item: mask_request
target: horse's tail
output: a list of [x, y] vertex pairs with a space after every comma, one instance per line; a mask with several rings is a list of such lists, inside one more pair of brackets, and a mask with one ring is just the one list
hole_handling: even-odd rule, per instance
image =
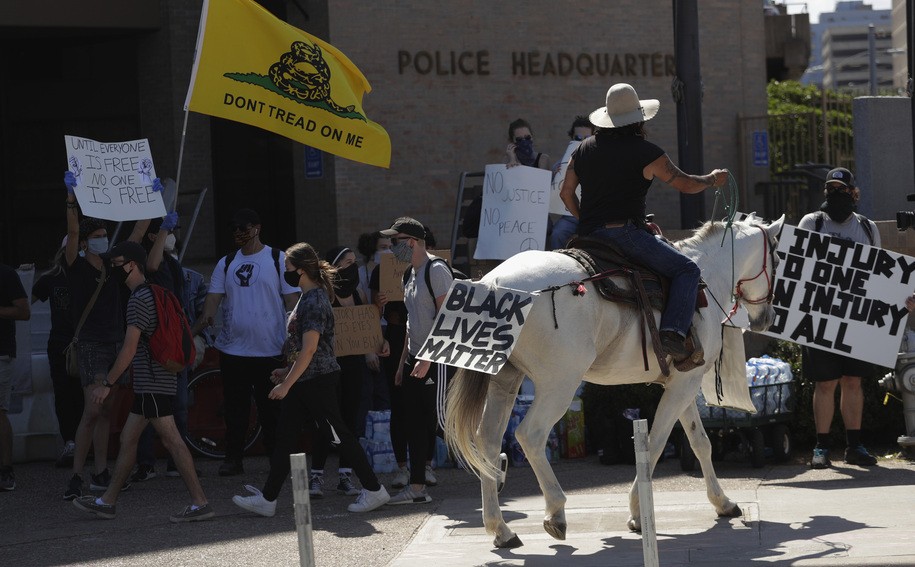
[[460, 463], [479, 477], [485, 475], [496, 481], [500, 472], [497, 463], [488, 462], [482, 448], [478, 433], [490, 383], [490, 375], [482, 372], [465, 369], [459, 369], [451, 380], [448, 390], [445, 417], [445, 439]]

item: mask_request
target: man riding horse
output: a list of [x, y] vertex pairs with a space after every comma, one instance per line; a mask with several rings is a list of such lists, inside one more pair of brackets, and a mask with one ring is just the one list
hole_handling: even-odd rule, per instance
[[[700, 273], [699, 266], [665, 240], [648, 231], [645, 224], [646, 194], [654, 179], [658, 178], [681, 193], [696, 194], [710, 187], [722, 186], [728, 181], [729, 173], [727, 169], [717, 169], [704, 176], [687, 174], [681, 171], [661, 148], [646, 140], [644, 123], [655, 116], [659, 108], [659, 100], [640, 100], [632, 85], [618, 82], [609, 89], [606, 96], [606, 105], [589, 114], [590, 122], [599, 129], [595, 135], [585, 140], [572, 156], [560, 194], [562, 200], [572, 215], [579, 218], [579, 236], [591, 236], [611, 242], [632, 261], [671, 279], [669, 296], [661, 317], [660, 336], [663, 347], [676, 361], [690, 355], [685, 343], [695, 309]], [[581, 203], [574, 191], [581, 184]]]

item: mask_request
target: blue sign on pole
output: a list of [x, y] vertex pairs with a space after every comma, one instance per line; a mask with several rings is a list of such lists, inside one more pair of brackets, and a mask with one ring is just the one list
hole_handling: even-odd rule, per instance
[[305, 177], [309, 179], [323, 178], [323, 156], [322, 151], [309, 146], [305, 146]]
[[756, 131], [752, 133], [753, 161], [754, 166], [769, 166], [769, 159], [768, 138], [767, 131]]

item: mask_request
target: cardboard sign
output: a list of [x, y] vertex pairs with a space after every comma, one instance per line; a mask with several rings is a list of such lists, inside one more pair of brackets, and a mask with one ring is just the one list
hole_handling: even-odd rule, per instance
[[915, 287], [915, 258], [819, 233], [785, 225], [781, 234], [778, 250], [779, 258], [773, 304], [776, 314], [775, 322], [766, 333], [771, 336], [884, 366], [894, 367], [908, 312], [903, 303]]
[[399, 262], [392, 253], [380, 254], [379, 267], [379, 293], [386, 295], [388, 301], [403, 301], [404, 297], [403, 292], [403, 274], [411, 265], [407, 262]]
[[378, 308], [373, 305], [362, 305], [358, 306], [337, 307], [333, 308], [335, 324], [334, 330], [335, 338], [335, 356], [361, 355], [380, 351], [384, 341], [381, 328]]
[[65, 135], [68, 167], [78, 182], [74, 191], [84, 216], [117, 221], [128, 221], [163, 217], [166, 213], [162, 195], [152, 189], [156, 176], [148, 141], [144, 139], [110, 143], [105, 143], [85, 138]]
[[[557, 214], [565, 216], [570, 215], [570, 213], [560, 198], [560, 192], [568, 167], [572, 154], [580, 145], [582, 141], [572, 140], [569, 144], [563, 157], [559, 163], [559, 167], [553, 177], [551, 188], [549, 213], [553, 214]], [[581, 185], [576, 186], [576, 194], [580, 202], [581, 192]]]
[[549, 206], [551, 176], [549, 171], [525, 166], [517, 166], [509, 168], [502, 164], [490, 164], [485, 167], [482, 208], [478, 240], [474, 255], [475, 259], [491, 259], [504, 260], [521, 251], [530, 250], [544, 250]]
[[416, 358], [447, 365], [495, 374], [504, 366], [516, 344], [526, 318], [533, 304], [535, 295], [527, 292], [491, 286], [487, 284], [455, 280], [450, 287], [446, 299], [436, 317], [434, 326]]

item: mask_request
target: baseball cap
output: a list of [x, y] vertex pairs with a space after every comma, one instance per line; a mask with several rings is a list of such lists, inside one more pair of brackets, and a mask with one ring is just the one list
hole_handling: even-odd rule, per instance
[[855, 187], [854, 176], [848, 169], [839, 167], [840, 168], [835, 168], [829, 171], [825, 182], [826, 184], [833, 183], [839, 183], [844, 186], [849, 187]]
[[134, 261], [145, 269], [147, 258], [147, 254], [144, 248], [139, 243], [131, 241], [122, 241], [114, 246], [111, 250], [100, 255], [104, 260], [109, 261], [113, 258], [118, 257], [123, 257], [127, 261]]
[[258, 213], [252, 209], [248, 208], [244, 208], [238, 210], [234, 213], [230, 222], [230, 226], [235, 226], [260, 225], [261, 221]]
[[425, 241], [426, 234], [423, 225], [418, 221], [410, 217], [399, 217], [394, 222], [390, 229], [382, 230], [379, 232], [386, 236], [393, 236], [397, 234], [405, 234], [419, 240]]

